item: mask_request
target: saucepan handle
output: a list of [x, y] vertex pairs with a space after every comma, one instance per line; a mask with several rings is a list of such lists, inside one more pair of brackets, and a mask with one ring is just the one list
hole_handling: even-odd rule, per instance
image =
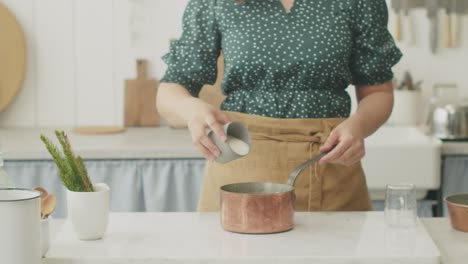
[[297, 178], [305, 168], [309, 167], [312, 164], [319, 161], [322, 158], [334, 149], [336, 147], [333, 147], [330, 151], [321, 153], [309, 160], [299, 166], [290, 174], [287, 184], [291, 186], [294, 186]]

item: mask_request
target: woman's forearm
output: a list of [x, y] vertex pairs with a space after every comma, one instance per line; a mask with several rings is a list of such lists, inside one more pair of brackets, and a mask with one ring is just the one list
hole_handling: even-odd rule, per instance
[[226, 115], [218, 109], [200, 99], [194, 97], [181, 85], [173, 83], [163, 83], [159, 87], [156, 102], [158, 111], [162, 117], [166, 119], [172, 127], [182, 128], [187, 127], [190, 131], [193, 143], [207, 159], [214, 160], [218, 158], [221, 152], [206, 133], [207, 129], [211, 130], [224, 142], [227, 138], [223, 126], [230, 121]]
[[157, 97], [156, 102], [157, 109], [160, 115], [169, 122], [170, 125], [174, 127], [186, 127], [187, 123], [188, 113], [190, 110], [187, 105], [188, 100], [200, 100], [195, 98], [182, 86], [178, 84], [174, 83], [161, 83], [158, 89]]
[[394, 98], [393, 95], [393, 89], [391, 81], [383, 84], [356, 88], [356, 94], [359, 102], [357, 111], [350, 117], [358, 123], [365, 138], [373, 133], [387, 121], [392, 111]]

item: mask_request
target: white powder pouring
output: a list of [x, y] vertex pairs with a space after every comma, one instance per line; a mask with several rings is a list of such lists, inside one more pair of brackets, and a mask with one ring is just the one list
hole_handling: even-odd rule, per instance
[[250, 150], [250, 146], [245, 142], [235, 137], [228, 135], [227, 138], [226, 143], [229, 145], [233, 152], [234, 152], [239, 155], [243, 156], [248, 154]]

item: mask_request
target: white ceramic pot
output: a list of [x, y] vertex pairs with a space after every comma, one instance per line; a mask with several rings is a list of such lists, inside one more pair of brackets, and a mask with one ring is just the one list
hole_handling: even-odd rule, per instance
[[67, 190], [67, 195], [68, 217], [71, 222], [76, 235], [81, 240], [96, 240], [102, 238], [106, 230], [108, 224], [108, 220], [110, 203], [110, 188], [104, 183], [100, 183], [93, 185], [95, 192], [74, 192]]
[[397, 126], [417, 126], [421, 122], [423, 110], [422, 107], [422, 93], [419, 91], [415, 91], [396, 90], [394, 93], [394, 105], [392, 113], [386, 124]]
[[0, 263], [11, 264], [41, 264], [41, 229], [40, 218], [41, 206], [40, 193], [36, 191], [24, 189], [0, 189]]
[[50, 216], [45, 219], [41, 219], [41, 251], [42, 257], [44, 257], [48, 251], [50, 246], [50, 219], [51, 217]]

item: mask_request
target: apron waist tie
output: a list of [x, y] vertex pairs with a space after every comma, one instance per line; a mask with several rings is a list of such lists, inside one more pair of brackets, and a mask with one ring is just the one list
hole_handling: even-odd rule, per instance
[[[319, 154], [320, 147], [324, 144], [335, 125], [322, 119], [321, 129], [319, 131], [309, 132], [311, 134], [303, 133], [302, 134], [298, 131], [284, 131], [278, 130], [277, 133], [264, 133], [264, 131], [250, 131], [253, 140], [260, 141], [271, 141], [293, 143], [304, 143], [309, 144], [308, 150], [310, 159]], [[309, 184], [308, 192], [309, 192], [308, 210], [322, 210], [322, 190], [323, 179], [319, 172], [319, 164], [316, 162], [308, 168], [307, 173], [304, 169], [303, 175], [298, 177], [307, 177]]]
[[[318, 172], [318, 166], [319, 166], [318, 162], [316, 162], [310, 166], [308, 170], [309, 186], [309, 196], [308, 211], [312, 211], [312, 200], [315, 200], [319, 204], [314, 206], [314, 209], [320, 209], [322, 208], [322, 195], [321, 191], [322, 179]], [[318, 148], [319, 148], [321, 144], [314, 143], [310, 143], [309, 146], [309, 159], [311, 159], [316, 155], [318, 155]], [[318, 192], [315, 194], [314, 196], [314, 192]], [[312, 199], [313, 196], [316, 199]], [[319, 208], [315, 208], [317, 206], [319, 206]]]
[[253, 131], [251, 134], [251, 138], [254, 140], [267, 140], [281, 142], [308, 142], [316, 144], [320, 144], [324, 143], [323, 137], [321, 132], [318, 132], [316, 135], [306, 136], [290, 134], [266, 135], [268, 134], [255, 133]]

